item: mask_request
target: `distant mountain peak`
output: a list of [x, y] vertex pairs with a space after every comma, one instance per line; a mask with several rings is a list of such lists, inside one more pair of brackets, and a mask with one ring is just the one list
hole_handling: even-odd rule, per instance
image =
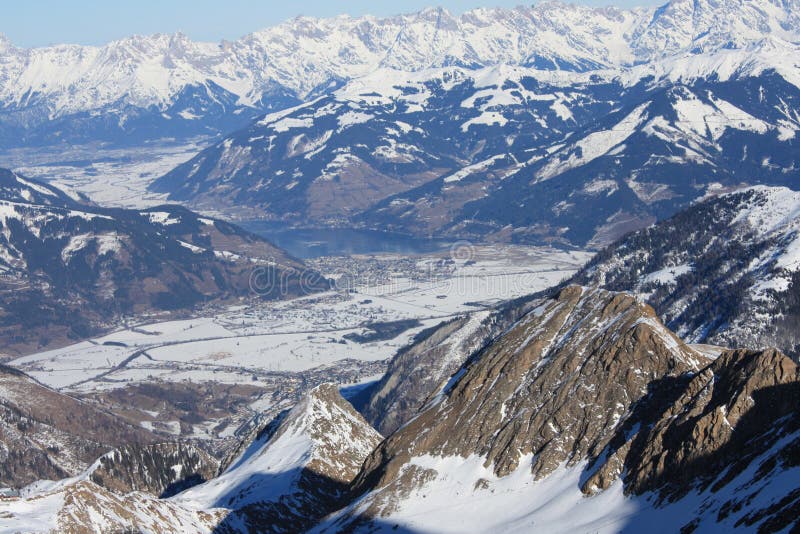
[[[32, 125], [44, 119], [32, 110], [45, 109], [50, 119], [99, 110], [120, 113], [119, 102], [129, 107], [123, 113], [138, 115], [153, 106], [159, 111], [151, 120], [201, 133], [204, 115], [193, 113], [199, 119], [167, 112], [191, 87], [214, 86], [217, 98], [239, 107], [238, 114], [286, 104], [286, 98], [301, 100], [325, 90], [331, 82], [354, 79], [385, 67], [411, 72], [452, 65], [474, 68], [505, 64], [532, 66], [545, 70], [587, 72], [602, 69], [621, 69], [666, 58], [731, 49], [744, 49], [754, 41], [772, 37], [791, 43], [798, 43], [798, 7], [795, 0], [786, 3], [763, 0], [725, 0], [721, 2], [696, 2], [676, 0], [658, 9], [597, 8], [552, 2], [511, 9], [478, 9], [456, 16], [437, 6], [414, 13], [383, 18], [370, 17], [296, 18], [224, 43], [193, 42], [181, 33], [129, 37], [99, 47], [71, 45], [18, 49], [5, 42], [2, 49], [6, 55], [0, 69], [0, 105], [10, 113], [31, 110], [26, 123], [28, 136]], [[17, 125], [19, 115], [0, 116], [0, 124]], [[218, 107], [208, 104], [205, 116]], [[215, 122], [209, 116], [207, 126], [213, 128]], [[217, 111], [229, 115], [235, 109]], [[154, 125], [154, 132], [165, 130]]]

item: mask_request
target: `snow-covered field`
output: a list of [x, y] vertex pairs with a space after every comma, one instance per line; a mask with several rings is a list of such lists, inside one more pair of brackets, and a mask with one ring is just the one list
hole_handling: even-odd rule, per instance
[[[256, 385], [263, 379], [276, 373], [295, 373], [334, 365], [344, 360], [372, 362], [388, 359], [422, 330], [456, 315], [478, 311], [496, 302], [544, 289], [571, 275], [589, 257], [588, 253], [503, 245], [468, 249], [469, 257], [457, 259], [443, 274], [434, 267], [447, 254], [416, 257], [420, 275], [389, 271], [377, 284], [370, 283], [369, 277], [355, 278], [352, 290], [335, 290], [281, 302], [245, 301], [207, 316], [184, 320], [132, 326], [110, 334], [62, 348], [19, 358], [11, 363], [47, 385], [67, 391], [84, 393], [121, 387], [148, 380], [238, 383]], [[415, 319], [417, 324], [388, 339], [360, 343], [344, 336], [370, 333], [370, 324]], [[378, 258], [388, 266], [401, 257], [385, 256]], [[342, 273], [328, 272], [335, 277]]]
[[67, 150], [51, 148], [35, 149], [13, 149], [0, 152], [0, 167], [13, 169], [25, 176], [42, 180], [64, 189], [79, 191], [100, 205], [113, 207], [142, 208], [165, 203], [164, 195], [148, 192], [147, 187], [151, 182], [192, 157], [209, 143], [208, 139], [199, 138], [183, 144], [160, 143], [149, 146], [116, 149], [93, 145], [73, 146]]

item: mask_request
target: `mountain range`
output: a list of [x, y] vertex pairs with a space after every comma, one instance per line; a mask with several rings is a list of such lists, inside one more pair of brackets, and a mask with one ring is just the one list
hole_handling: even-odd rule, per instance
[[408, 72], [451, 66], [474, 68], [505, 64], [548, 70], [584, 72], [628, 67], [683, 54], [705, 54], [720, 50], [798, 42], [798, 18], [796, 1], [730, 0], [725, 2], [676, 0], [662, 7], [642, 9], [592, 8], [550, 2], [512, 9], [475, 9], [456, 17], [440, 7], [388, 18], [342, 16], [328, 19], [300, 17], [229, 42], [195, 43], [182, 34], [131, 37], [100, 46], [60, 45], [29, 49], [15, 47], [8, 39], [0, 39], [0, 139], [6, 147], [97, 140], [127, 144], [153, 139], [226, 133], [247, 124], [257, 114], [296, 104], [325, 93], [347, 81], [384, 68]]
[[[672, 214], [704, 195], [749, 183], [791, 184], [800, 160], [795, 134], [800, 125], [796, 112], [800, 89], [773, 71], [753, 73], [740, 70], [725, 80], [705, 56], [687, 58], [688, 64], [706, 69], [694, 78], [647, 77], [627, 80], [595, 74], [565, 75], [512, 67], [496, 67], [475, 71], [451, 68], [408, 74], [383, 72], [352, 82], [333, 94], [264, 118], [203, 151], [153, 183], [150, 189], [198, 206], [228, 206], [227, 213], [244, 213], [306, 225], [357, 225], [427, 236], [591, 246], [605, 245], [625, 233]], [[741, 61], [751, 56], [724, 50], [723, 56], [735, 55]]]
[[[338, 385], [300, 379], [276, 385], [297, 392], [295, 405], [259, 396], [262, 413], [231, 435], [224, 459], [212, 458], [199, 439], [180, 442], [127, 421], [102, 399], [62, 394], [7, 366], [0, 365], [0, 531], [69, 532], [545, 532], [800, 532], [800, 194], [796, 183], [800, 162], [800, 4], [798, 0], [674, 0], [657, 8], [590, 8], [550, 2], [512, 9], [477, 9], [455, 17], [440, 7], [394, 17], [298, 18], [232, 42], [196, 43], [181, 35], [134, 36], [99, 47], [66, 45], [24, 50], [0, 39], [0, 147], [70, 151], [74, 144], [135, 148], [160, 143], [203, 142], [207, 147], [148, 186], [174, 204], [126, 209], [101, 207], [83, 195], [0, 168], [0, 351], [19, 354], [93, 335], [128, 317], [175, 317], [207, 304], [296, 295], [329, 288], [327, 280], [270, 242], [202, 211], [305, 227], [358, 227], [455, 240], [550, 245], [599, 251], [575, 276], [539, 293], [461, 313], [423, 330], [394, 354], [380, 379], [340, 391]], [[252, 274], [262, 269], [282, 284], [254, 288]], [[176, 381], [156, 390], [155, 403], [181, 389]], [[215, 388], [203, 388], [197, 404], [213, 399]], [[314, 376], [335, 377], [336, 363]]]
[[675, 0], [655, 9], [590, 8], [550, 2], [512, 9], [477, 9], [456, 17], [441, 8], [381, 19], [372, 17], [298, 18], [227, 43], [195, 43], [181, 35], [134, 36], [99, 47], [68, 45], [22, 50], [5, 41], [0, 76], [0, 140], [6, 149], [81, 142], [138, 146], [211, 135], [210, 146], [149, 185], [152, 191], [195, 208], [241, 219], [270, 219], [297, 226], [355, 226], [426, 236], [599, 248], [625, 234], [671, 215], [705, 195], [753, 184], [792, 186], [792, 171], [800, 167], [796, 138], [800, 92], [798, 5], [794, 1], [753, 0], [699, 1]]

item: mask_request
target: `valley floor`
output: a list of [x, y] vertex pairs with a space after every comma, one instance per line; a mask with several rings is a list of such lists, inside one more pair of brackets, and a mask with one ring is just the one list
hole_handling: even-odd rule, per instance
[[150, 192], [146, 189], [152, 181], [192, 157], [211, 142], [209, 138], [198, 138], [186, 143], [172, 143], [166, 142], [134, 147], [117, 148], [104, 146], [98, 144], [74, 145], [67, 149], [56, 147], [8, 149], [0, 152], [0, 167], [14, 169], [25, 176], [49, 182], [58, 187], [83, 193], [96, 203], [109, 207], [142, 208], [165, 203], [165, 196]]
[[212, 448], [222, 451], [255, 424], [291, 405], [310, 387], [329, 381], [355, 386], [380, 378], [390, 357], [423, 330], [454, 317], [483, 310], [498, 302], [545, 289], [572, 275], [591, 256], [587, 252], [501, 245], [476, 247], [465, 245], [462, 249], [420, 256], [391, 255], [317, 258], [310, 265], [336, 281], [336, 289], [287, 301], [267, 302], [251, 299], [223, 309], [208, 309], [203, 315], [183, 320], [131, 325], [116, 332], [66, 347], [19, 358], [9, 363], [49, 386], [99, 404], [148, 429], [213, 442]]

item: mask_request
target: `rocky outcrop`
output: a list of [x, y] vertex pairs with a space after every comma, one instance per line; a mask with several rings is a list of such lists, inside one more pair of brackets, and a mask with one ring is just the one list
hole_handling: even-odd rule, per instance
[[311, 390], [301, 402], [266, 428], [220, 476], [165, 499], [183, 483], [198, 477], [211, 477], [216, 467], [212, 459], [193, 447], [171, 443], [122, 447], [103, 456], [82, 476], [27, 491], [23, 497], [0, 499], [0, 525], [35, 532], [150, 532], [157, 533], [180, 532], [299, 532], [338, 507], [344, 500], [350, 484], [359, 472], [366, 457], [380, 443], [381, 437], [341, 396], [333, 384], [324, 384]]
[[665, 376], [676, 376], [699, 369], [705, 358], [689, 348], [661, 325], [652, 309], [630, 296], [572, 286], [563, 290], [557, 299], [544, 303], [529, 314], [482, 353], [479, 358], [441, 399], [387, 440], [368, 460], [357, 485], [374, 484], [380, 487], [395, 477], [407, 459], [421, 454], [470, 456], [479, 453], [500, 477], [516, 469], [521, 455], [531, 453], [537, 455], [532, 470], [535, 477], [545, 476], [562, 462], [577, 463], [587, 455], [601, 451], [613, 435], [614, 426], [634, 404], [647, 394], [650, 383]]
[[101, 457], [95, 464], [88, 478], [95, 483], [117, 493], [124, 494], [134, 491], [146, 492], [158, 497], [169, 497], [212, 478], [217, 474], [218, 462], [203, 451], [191, 445], [175, 442], [147, 445], [127, 445], [114, 450]]
[[[424, 530], [442, 522], [461, 520], [479, 530], [505, 524], [511, 530], [524, 531], [534, 525], [557, 532], [581, 529], [609, 531], [663, 519], [664, 528], [689, 531], [747, 526], [771, 533], [796, 524], [800, 493], [788, 481], [800, 470], [800, 418], [795, 414], [800, 392], [800, 374], [793, 360], [775, 350], [730, 350], [712, 360], [684, 343], [662, 325], [652, 309], [629, 295], [568, 285], [553, 299], [545, 300], [471, 360], [447, 388], [370, 455], [353, 486], [358, 499], [321, 525], [323, 531], [418, 527]], [[548, 513], [563, 508], [575, 517]], [[474, 509], [478, 503], [485, 503], [490, 509]], [[494, 506], [505, 507], [497, 518]]]
[[[773, 349], [761, 351], [734, 350], [726, 352], [676, 390], [681, 394], [664, 409], [659, 410], [649, 398], [643, 403], [642, 418], [633, 417], [620, 430], [630, 436], [586, 483], [584, 489], [588, 491], [608, 487], [608, 473], [624, 466], [626, 486], [629, 492], [640, 493], [658, 490], [665, 499], [676, 499], [697, 487], [704, 488], [710, 485], [720, 488], [740, 474], [757, 456], [769, 450], [780, 440], [800, 429], [800, 418], [796, 411], [800, 397], [800, 370], [793, 360]], [[771, 467], [777, 467], [779, 456], [793, 465], [800, 464], [800, 442], [796, 441], [791, 448], [776, 454]], [[640, 432], [629, 432], [633, 425], [642, 428]]]
[[442, 387], [475, 351], [483, 346], [496, 330], [492, 315], [487, 312], [480, 312], [469, 316], [459, 317], [422, 333], [413, 344], [402, 349], [392, 360], [383, 378], [372, 388], [368, 401], [361, 411], [365, 418], [382, 434], [389, 435], [413, 417], [424, 404], [429, 395]]

